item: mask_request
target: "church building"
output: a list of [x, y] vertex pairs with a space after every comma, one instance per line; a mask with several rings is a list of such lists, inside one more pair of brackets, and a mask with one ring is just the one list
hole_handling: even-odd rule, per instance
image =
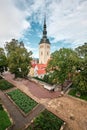
[[50, 43], [48, 38], [47, 37], [46, 23], [46, 16], [44, 19], [43, 33], [43, 35], [41, 41], [40, 39], [39, 48], [39, 64], [47, 64], [47, 63], [50, 58]]
[[49, 61], [50, 57], [50, 45], [51, 45], [48, 38], [47, 37], [46, 22], [46, 16], [44, 19], [43, 31], [43, 35], [41, 41], [40, 39], [39, 48], [39, 63], [35, 63], [35, 61], [33, 61], [31, 65], [32, 65], [32, 69], [31, 67], [30, 72], [29, 74], [33, 77], [36, 77], [43, 78], [46, 73], [47, 62]]

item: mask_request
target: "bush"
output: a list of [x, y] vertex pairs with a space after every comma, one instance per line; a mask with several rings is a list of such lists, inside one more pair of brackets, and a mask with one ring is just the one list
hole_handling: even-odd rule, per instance
[[27, 130], [60, 130], [60, 128], [63, 123], [63, 121], [56, 116], [50, 112], [46, 110], [44, 110], [34, 121], [28, 128]]
[[87, 101], [87, 93], [82, 93], [79, 91], [77, 90], [79, 89], [73, 88], [69, 91], [69, 95], [71, 95], [78, 98], [82, 99]]
[[11, 125], [11, 123], [7, 114], [6, 111], [5, 112], [1, 104], [0, 105], [0, 130], [4, 130]]
[[35, 101], [19, 90], [17, 89], [15, 90], [14, 90], [8, 93], [8, 94], [11, 98], [18, 106], [22, 111], [23, 109], [23, 111], [25, 114], [32, 110], [37, 104]]
[[3, 79], [1, 79], [0, 82], [0, 89], [2, 90], [6, 90], [10, 88], [14, 87], [12, 84]]

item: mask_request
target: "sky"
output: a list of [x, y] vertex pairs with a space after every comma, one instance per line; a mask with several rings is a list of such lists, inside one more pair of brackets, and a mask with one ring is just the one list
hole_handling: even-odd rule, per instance
[[87, 0], [0, 0], [0, 47], [4, 47], [6, 43], [10, 41], [14, 38], [20, 41], [23, 41], [25, 46], [28, 50], [29, 51], [31, 50], [33, 53], [33, 57], [36, 58], [38, 57], [38, 49], [40, 40], [42, 37], [43, 26], [44, 18], [44, 14], [46, 13], [47, 34], [51, 44], [51, 53], [55, 51], [56, 50], [58, 50], [63, 47], [67, 48], [71, 48], [73, 49], [84, 44], [86, 41], [87, 43]]

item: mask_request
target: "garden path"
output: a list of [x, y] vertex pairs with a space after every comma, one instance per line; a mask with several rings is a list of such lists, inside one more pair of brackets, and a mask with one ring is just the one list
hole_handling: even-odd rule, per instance
[[40, 112], [44, 110], [44, 109], [43, 105], [39, 104], [36, 108], [37, 109], [33, 109], [35, 110], [28, 115], [29, 116], [24, 116], [18, 109], [9, 99], [4, 92], [0, 91], [0, 97], [3, 104], [9, 113], [10, 117], [12, 118], [14, 123], [10, 129], [8, 130], [24, 130], [27, 125], [29, 125], [29, 124], [33, 118], [37, 116]]
[[[9, 73], [5, 74], [4, 73], [4, 78], [15, 85], [18, 88], [24, 92], [29, 96], [30, 96], [38, 102], [44, 105], [45, 107], [46, 108], [55, 114], [62, 119], [66, 121], [67, 125], [67, 129], [65, 130], [87, 130], [87, 102], [73, 97], [69, 96], [65, 94], [65, 95], [61, 97], [57, 97], [59, 96], [57, 93], [57, 96], [53, 96], [53, 94], [54, 93], [50, 92], [51, 96], [56, 97], [54, 98], [43, 98], [42, 93], [40, 92], [45, 91], [46, 92], [44, 88], [44, 90], [38, 85], [40, 84], [36, 84], [28, 81], [27, 80], [22, 82], [23, 81], [17, 81], [13, 79], [13, 75], [12, 75]], [[37, 95], [34, 93], [38, 93]], [[30, 87], [31, 85], [31, 89]], [[39, 90], [40, 87], [40, 91]], [[33, 86], [34, 85], [36, 86]], [[33, 92], [34, 91], [36, 92]]]

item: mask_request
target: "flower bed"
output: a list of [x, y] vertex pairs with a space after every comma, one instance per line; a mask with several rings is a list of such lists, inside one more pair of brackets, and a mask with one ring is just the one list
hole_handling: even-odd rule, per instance
[[3, 79], [0, 79], [0, 89], [2, 90], [6, 90], [10, 88], [14, 87], [12, 84], [7, 81]]
[[8, 92], [8, 94], [11, 98], [22, 111], [26, 114], [32, 110], [37, 104], [35, 101], [19, 90], [17, 89], [15, 90], [14, 90], [10, 92]]
[[63, 121], [56, 116], [50, 112], [46, 110], [45, 110], [41, 113], [40, 114], [37, 118], [36, 116], [35, 121], [34, 119], [33, 123], [31, 123], [29, 127], [28, 126], [27, 130], [60, 130], [61, 126], [63, 125]]
[[6, 112], [6, 110], [5, 112], [2, 106], [2, 104], [0, 104], [0, 130], [4, 130], [10, 126], [11, 126], [11, 122]]

